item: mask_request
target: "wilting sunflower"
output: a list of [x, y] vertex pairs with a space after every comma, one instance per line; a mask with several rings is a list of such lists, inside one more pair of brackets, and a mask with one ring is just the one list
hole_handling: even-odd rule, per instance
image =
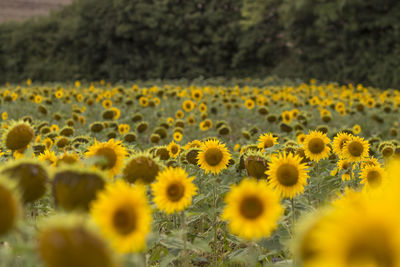
[[88, 151], [84, 154], [88, 157], [98, 157], [102, 159], [96, 162], [96, 166], [103, 170], [108, 171], [111, 176], [114, 176], [118, 174], [123, 164], [123, 161], [127, 154], [126, 149], [121, 145], [122, 141], [114, 141], [114, 139], [111, 139], [107, 142], [99, 143], [96, 139], [94, 144], [88, 148]]
[[222, 170], [227, 168], [230, 158], [231, 160], [231, 155], [228, 150], [225, 146], [225, 144], [220, 143], [219, 140], [213, 139], [204, 142], [199, 153], [197, 157], [200, 168], [204, 169], [206, 173], [210, 172], [214, 174], [219, 174]]
[[167, 147], [169, 154], [170, 157], [175, 158], [179, 155], [180, 151], [180, 147], [178, 143], [177, 145], [173, 140]]
[[92, 229], [94, 226], [84, 222], [81, 218], [74, 215], [58, 215], [48, 219], [41, 223], [40, 229], [37, 236], [37, 249], [41, 259], [46, 267], [69, 267], [74, 266], [97, 267], [111, 267], [116, 266], [110, 249], [101, 237]]
[[119, 180], [114, 184], [109, 184], [104, 191], [99, 194], [97, 200], [91, 205], [91, 214], [95, 222], [100, 228], [102, 233], [107, 239], [111, 241], [112, 246], [118, 251], [122, 253], [138, 252], [144, 250], [146, 246], [146, 238], [151, 229], [151, 210], [146, 197], [146, 190], [144, 186], [131, 186], [123, 181]]
[[277, 140], [278, 138], [273, 136], [271, 133], [266, 133], [262, 135], [261, 134], [258, 140], [259, 141], [258, 146], [258, 148], [260, 148], [264, 151], [265, 148], [269, 148], [273, 146], [278, 143]]
[[350, 141], [352, 137], [352, 135], [344, 132], [340, 132], [334, 137], [332, 147], [333, 145], [333, 150], [339, 157], [340, 155], [341, 157], [343, 148], [346, 142]]
[[277, 222], [283, 213], [283, 209], [280, 203], [279, 195], [268, 187], [265, 180], [256, 181], [255, 179], [245, 179], [238, 185], [233, 185], [230, 191], [225, 198], [226, 207], [224, 209], [222, 215], [222, 219], [228, 221], [229, 228], [232, 233], [249, 240], [255, 239], [255, 240], [270, 236], [271, 232], [277, 227]]
[[368, 157], [369, 148], [369, 144], [367, 140], [366, 142], [364, 139], [357, 136], [353, 136], [350, 141], [347, 141], [344, 146], [342, 152], [342, 157], [348, 159], [349, 161], [356, 162], [362, 161], [364, 158]]
[[361, 184], [365, 184], [366, 188], [376, 189], [382, 186], [384, 182], [386, 175], [386, 173], [384, 169], [380, 166], [379, 165], [375, 166], [371, 165], [366, 165], [361, 171], [360, 176], [361, 180], [360, 182]]
[[4, 235], [11, 230], [14, 226], [20, 214], [20, 199], [18, 194], [16, 191], [16, 184], [14, 183], [6, 177], [1, 176], [0, 179], [0, 236]]
[[15, 150], [21, 150], [25, 149], [34, 138], [34, 132], [32, 128], [29, 123], [22, 121], [18, 121], [16, 122], [12, 122], [10, 126], [8, 127], [7, 131], [4, 132], [2, 137], [4, 145], [9, 149], [14, 151]]
[[292, 198], [304, 191], [304, 188], [307, 183], [308, 173], [306, 164], [300, 162], [302, 160], [299, 156], [291, 154], [286, 154], [284, 153], [277, 156], [273, 156], [269, 165], [269, 170], [265, 172], [270, 177], [269, 186], [271, 187], [280, 193], [282, 197], [287, 197]]
[[330, 152], [330, 148], [326, 145], [330, 143], [330, 139], [324, 133], [317, 131], [311, 131], [306, 137], [303, 144], [305, 154], [309, 159], [317, 162], [322, 159], [324, 159], [328, 157]]
[[197, 192], [197, 187], [193, 183], [194, 177], [189, 177], [185, 170], [181, 168], [176, 168], [168, 167], [158, 174], [157, 178], [155, 183], [151, 184], [152, 189], [154, 197], [153, 201], [161, 211], [163, 211], [169, 214], [184, 210], [187, 207], [192, 204], [192, 198]]
[[318, 257], [314, 257], [308, 266], [325, 266], [329, 267], [346, 266], [383, 266], [387, 267], [394, 266], [400, 266], [400, 231], [398, 226], [400, 222], [399, 213], [397, 209], [389, 202], [381, 200], [368, 200], [363, 193], [354, 193], [345, 197], [335, 204], [334, 209], [330, 212], [329, 219], [324, 221], [317, 229], [314, 241], [315, 246], [318, 247], [320, 252]]
[[140, 152], [133, 155], [127, 162], [123, 170], [123, 178], [130, 183], [139, 183], [148, 184], [152, 183], [155, 179], [158, 173], [164, 166], [159, 162], [157, 158], [153, 158], [150, 154]]
[[202, 142], [198, 140], [194, 140], [188, 143], [184, 146], [183, 147], [184, 150], [188, 150], [192, 148], [201, 148], [202, 144]]

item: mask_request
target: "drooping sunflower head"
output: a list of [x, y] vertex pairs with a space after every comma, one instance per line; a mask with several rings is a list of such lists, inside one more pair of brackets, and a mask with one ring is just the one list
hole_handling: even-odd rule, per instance
[[173, 140], [167, 147], [169, 154], [170, 157], [173, 158], [177, 158], [179, 154], [181, 149], [180, 150], [180, 145], [175, 143]]
[[245, 153], [244, 160], [245, 166], [247, 173], [248, 176], [251, 177], [258, 179], [267, 179], [267, 176], [265, 172], [267, 171], [269, 167], [268, 164], [268, 160], [262, 153], [258, 152], [250, 152], [246, 154]]
[[7, 130], [4, 132], [2, 137], [4, 145], [9, 149], [14, 151], [17, 150], [21, 150], [25, 149], [34, 138], [34, 131], [30, 124], [26, 122], [22, 121], [16, 121], [18, 122], [13, 122], [9, 125]]
[[193, 183], [194, 177], [189, 177], [185, 170], [179, 167], [175, 168], [169, 166], [157, 175], [156, 182], [151, 185], [154, 197], [153, 201], [161, 211], [163, 211], [169, 214], [184, 210], [187, 207], [192, 203], [192, 198], [197, 192], [197, 187]]
[[95, 166], [104, 171], [108, 171], [111, 176], [117, 175], [120, 171], [121, 167], [122, 167], [124, 158], [127, 156], [127, 150], [122, 146], [121, 141], [114, 141], [114, 139], [111, 139], [107, 142], [100, 143], [96, 140], [94, 144], [88, 148], [88, 150], [85, 154], [87, 158], [95, 157], [99, 160], [96, 160]]
[[340, 132], [334, 137], [333, 142], [333, 151], [339, 156], [343, 155], [342, 154], [342, 151], [346, 142], [350, 141], [352, 137], [352, 135], [344, 132]]
[[115, 266], [113, 257], [109, 248], [102, 238], [95, 233], [92, 229], [92, 225], [84, 222], [83, 219], [74, 215], [57, 215], [42, 222], [37, 237], [37, 248], [41, 261], [48, 267], [63, 267], [76, 266], [99, 267], [110, 267]]
[[255, 179], [245, 179], [238, 185], [234, 185], [226, 196], [225, 199], [226, 206], [223, 211], [222, 215], [222, 219], [228, 221], [230, 231], [234, 234], [246, 239], [255, 240], [270, 236], [271, 232], [276, 229], [278, 220], [283, 213], [283, 209], [280, 204], [279, 195], [268, 187], [265, 180], [256, 181]]
[[330, 150], [329, 146], [326, 145], [330, 143], [330, 140], [326, 135], [321, 132], [316, 131], [312, 131], [305, 138], [303, 146], [305, 150], [305, 155], [311, 160], [318, 162], [319, 160], [327, 158], [329, 156]]
[[52, 178], [52, 192], [54, 199], [56, 205], [67, 211], [73, 211], [77, 210], [82, 211], [87, 211], [91, 202], [96, 198], [97, 194], [106, 186], [105, 178], [102, 172], [88, 168], [83, 168], [80, 166], [66, 166], [57, 169]]
[[8, 179], [8, 177], [1, 176], [0, 179], [0, 236], [7, 234], [15, 225], [17, 221], [21, 211], [19, 194], [18, 194], [16, 182], [15, 184], [14, 181]]
[[304, 191], [304, 188], [307, 183], [308, 176], [305, 163], [301, 163], [301, 159], [299, 156], [291, 154], [280, 154], [273, 156], [269, 165], [269, 170], [265, 172], [269, 177], [269, 184], [272, 188], [280, 193], [282, 197], [287, 197], [292, 198]]
[[57, 160], [55, 164], [56, 168], [57, 167], [64, 165], [72, 165], [78, 163], [80, 159], [79, 160], [79, 155], [74, 153], [70, 153], [64, 152], [64, 154], [60, 155]]
[[49, 179], [49, 175], [47, 170], [45, 166], [38, 161], [33, 159], [20, 159], [18, 160], [7, 164], [1, 169], [1, 174], [5, 175], [16, 182], [20, 191], [22, 195], [22, 199], [24, 203], [28, 203], [33, 202], [39, 199], [46, 193], [48, 185]]
[[365, 158], [368, 157], [369, 149], [369, 145], [368, 141], [365, 141], [364, 138], [361, 138], [357, 136], [353, 136], [350, 141], [347, 141], [344, 146], [342, 152], [342, 157], [347, 159], [350, 161], [357, 162], [361, 161]]
[[159, 159], [164, 161], [170, 159], [169, 151], [167, 147], [165, 146], [160, 146], [156, 147], [156, 148], [154, 152], [154, 155], [159, 158]]
[[123, 170], [123, 177], [126, 181], [130, 183], [134, 183], [151, 184], [155, 179], [159, 172], [164, 167], [161, 163], [157, 158], [153, 158], [150, 154], [140, 152], [133, 155], [127, 162]]
[[260, 148], [264, 150], [265, 148], [269, 148], [273, 146], [278, 143], [277, 141], [278, 137], [274, 137], [271, 133], [266, 133], [262, 135], [261, 134], [258, 140], [259, 141], [258, 146]]
[[197, 157], [200, 168], [204, 169], [206, 173], [210, 172], [214, 174], [219, 174], [222, 170], [227, 168], [230, 158], [231, 160], [231, 155], [225, 145], [221, 143], [216, 139], [212, 139], [204, 142], [199, 153]]
[[194, 140], [188, 143], [184, 146], [183, 145], [183, 149], [188, 150], [191, 148], [201, 148], [202, 144], [203, 143], [199, 140]]
[[122, 253], [140, 252], [146, 248], [146, 238], [151, 229], [151, 220], [152, 222], [151, 210], [146, 197], [146, 190], [144, 186], [140, 185], [132, 186], [122, 180], [118, 180], [115, 184], [109, 184], [104, 191], [100, 193], [97, 199], [91, 206], [90, 213], [94, 221], [100, 229], [103, 236], [107, 238], [115, 249]]

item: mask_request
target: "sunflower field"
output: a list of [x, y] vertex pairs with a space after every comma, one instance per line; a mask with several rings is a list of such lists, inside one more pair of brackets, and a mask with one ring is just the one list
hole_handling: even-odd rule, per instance
[[392, 89], [385, 90], [351, 84], [326, 83], [313, 79], [306, 83], [269, 77], [264, 79], [208, 79], [163, 81], [159, 80], [112, 84], [106, 81], [59, 83], [36, 83], [28, 79], [25, 83], [0, 85], [1, 128], [2, 132], [0, 178], [0, 266], [95, 267], [140, 266], [263, 266], [400, 267], [400, 145], [399, 136], [400, 92]]

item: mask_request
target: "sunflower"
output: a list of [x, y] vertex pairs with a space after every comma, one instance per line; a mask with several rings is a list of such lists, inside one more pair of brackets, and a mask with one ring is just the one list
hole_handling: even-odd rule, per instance
[[194, 89], [191, 94], [192, 98], [197, 101], [200, 101], [203, 96], [203, 94], [201, 90], [199, 89]]
[[180, 142], [182, 139], [182, 133], [181, 133], [177, 131], [175, 131], [173, 135], [173, 137], [176, 142]]
[[108, 109], [112, 107], [112, 101], [108, 99], [104, 100], [103, 99], [102, 104], [103, 108]]
[[348, 196], [346, 196], [336, 203], [333, 210], [329, 213], [329, 218], [321, 223], [316, 231], [313, 242], [320, 252], [318, 256], [313, 258], [308, 266], [325, 266], [329, 267], [346, 266], [350, 267], [367, 266], [400, 266], [400, 231], [398, 226], [400, 222], [399, 214], [397, 209], [391, 205], [392, 203], [381, 200], [374, 200], [366, 198], [364, 194], [358, 193], [353, 193]]
[[151, 184], [152, 189], [154, 197], [153, 201], [161, 211], [163, 211], [169, 214], [184, 210], [187, 207], [192, 204], [192, 197], [197, 194], [197, 187], [193, 183], [194, 177], [189, 177], [185, 170], [181, 168], [176, 168], [168, 167], [158, 174], [157, 178], [155, 183]]
[[359, 134], [361, 131], [361, 126], [357, 124], [355, 125], [354, 125], [352, 130], [354, 134]]
[[139, 102], [142, 107], [147, 107], [149, 105], [149, 101], [148, 101], [147, 97], [142, 96], [141, 98], [140, 96]]
[[34, 138], [34, 131], [29, 123], [22, 121], [18, 121], [16, 122], [12, 122], [10, 126], [8, 128], [3, 134], [3, 142], [7, 148], [14, 151], [15, 150], [21, 150], [25, 149]]
[[130, 183], [136, 183], [149, 184], [153, 182], [159, 172], [164, 166], [154, 157], [147, 153], [140, 152], [133, 155], [127, 162], [123, 170], [123, 178]]
[[104, 191], [99, 194], [97, 200], [92, 203], [90, 213], [94, 221], [100, 228], [102, 233], [107, 239], [111, 241], [112, 246], [118, 251], [122, 253], [126, 253], [143, 251], [146, 246], [146, 238], [151, 230], [151, 209], [146, 198], [146, 189], [142, 186], [131, 186], [127, 183], [119, 180], [114, 184], [109, 184]]
[[201, 151], [199, 152], [197, 157], [200, 168], [204, 169], [206, 173], [210, 172], [214, 174], [219, 174], [222, 170], [227, 168], [230, 158], [231, 160], [231, 155], [228, 150], [225, 146], [225, 144], [220, 143], [219, 140], [213, 139], [207, 141], [202, 144]]
[[347, 141], [344, 146], [342, 152], [342, 157], [354, 162], [358, 162], [363, 160], [364, 158], [368, 157], [369, 149], [369, 143], [362, 138], [355, 136], [353, 136], [350, 141]]
[[283, 213], [283, 209], [280, 203], [279, 195], [268, 187], [265, 180], [256, 181], [255, 179], [245, 179], [238, 185], [233, 185], [229, 193], [226, 195], [225, 200], [226, 205], [222, 214], [222, 219], [228, 221], [229, 228], [232, 233], [249, 240], [255, 240], [270, 236], [271, 232], [277, 227], [277, 222]]
[[300, 143], [300, 145], [304, 144], [304, 141], [307, 135], [303, 134], [305, 133], [301, 133], [299, 134], [298, 134], [296, 138], [299, 145]]
[[53, 165], [57, 160], [57, 156], [56, 156], [54, 151], [49, 151], [47, 148], [44, 152], [44, 153], [39, 154], [38, 158], [40, 161], [50, 163], [48, 164]]
[[332, 147], [333, 145], [333, 151], [339, 156], [343, 155], [342, 154], [342, 151], [344, 146], [347, 141], [350, 141], [353, 136], [350, 134], [344, 132], [340, 132], [334, 137]]
[[116, 120], [119, 119], [120, 115], [121, 115], [121, 111], [117, 108], [115, 107], [111, 107], [109, 110], [114, 112], [114, 117], [112, 118]]
[[0, 236], [2, 236], [11, 230], [15, 225], [20, 215], [21, 209], [20, 198], [16, 191], [16, 184], [11, 181], [7, 177], [1, 176], [0, 179]]
[[292, 112], [290, 111], [285, 111], [281, 114], [283, 122], [288, 123], [290, 123], [291, 122], [293, 118], [292, 116]]
[[167, 147], [169, 154], [170, 157], [175, 158], [179, 155], [180, 151], [180, 147], [178, 143], [177, 145], [173, 140]]
[[123, 163], [124, 158], [127, 156], [127, 152], [125, 148], [121, 145], [122, 141], [114, 141], [114, 139], [111, 139], [107, 142], [99, 143], [96, 139], [94, 144], [88, 148], [88, 150], [85, 154], [86, 157], [100, 157], [103, 159], [96, 162], [96, 166], [103, 170], [108, 171], [111, 176], [115, 176], [119, 173]]
[[361, 164], [361, 167], [362, 169], [366, 167], [367, 166], [379, 166], [379, 163], [377, 159], [373, 157], [369, 157], [371, 158], [364, 159]]
[[182, 104], [182, 108], [187, 112], [189, 112], [194, 109], [195, 105], [191, 100], [185, 100]]
[[41, 259], [46, 267], [67, 267], [74, 266], [97, 267], [111, 267], [116, 266], [114, 258], [109, 247], [106, 243], [96, 232], [91, 223], [84, 222], [81, 217], [74, 215], [57, 215], [40, 222], [40, 228], [37, 235], [37, 251]]
[[118, 131], [120, 134], [124, 134], [129, 132], [130, 128], [131, 127], [127, 124], [120, 124], [118, 127]]
[[375, 189], [379, 187], [381, 187], [384, 182], [386, 175], [386, 173], [384, 169], [380, 166], [379, 165], [375, 166], [371, 165], [366, 165], [361, 171], [360, 176], [361, 180], [360, 182], [361, 184], [365, 184], [367, 188]]
[[202, 102], [199, 106], [199, 111], [203, 113], [205, 113], [207, 110], [207, 105], [206, 105], [203, 103]]
[[7, 120], [8, 116], [8, 113], [6, 112], [2, 112], [1, 116], [2, 118], [2, 120]]
[[251, 99], [247, 99], [244, 104], [247, 109], [250, 110], [254, 108], [255, 106], [255, 102]]
[[312, 131], [305, 138], [303, 146], [305, 151], [305, 155], [311, 160], [318, 162], [319, 160], [324, 159], [328, 157], [330, 152], [330, 148], [326, 145], [330, 143], [330, 139], [324, 133], [317, 131]]
[[266, 174], [270, 177], [269, 186], [279, 192], [283, 197], [287, 197], [292, 198], [304, 191], [304, 188], [307, 183], [308, 174], [306, 168], [306, 164], [301, 162], [302, 159], [299, 156], [291, 154], [280, 154], [280, 152], [277, 156], [273, 156], [269, 165], [269, 170], [266, 171]]
[[184, 115], [184, 112], [182, 110], [178, 110], [175, 114], [175, 117], [178, 119], [183, 119]]
[[258, 140], [259, 141], [258, 146], [258, 148], [261, 148], [264, 152], [265, 148], [269, 148], [275, 145], [276, 144], [278, 144], [277, 140], [278, 138], [273, 136], [271, 133], [266, 133], [262, 135], [261, 134]]

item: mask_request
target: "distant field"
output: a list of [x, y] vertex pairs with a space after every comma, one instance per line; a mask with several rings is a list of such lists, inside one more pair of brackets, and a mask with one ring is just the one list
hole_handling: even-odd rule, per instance
[[63, 5], [69, 4], [73, 0], [0, 0], [0, 22], [8, 21], [23, 20], [33, 16], [44, 15], [48, 14], [52, 10], [57, 9]]

